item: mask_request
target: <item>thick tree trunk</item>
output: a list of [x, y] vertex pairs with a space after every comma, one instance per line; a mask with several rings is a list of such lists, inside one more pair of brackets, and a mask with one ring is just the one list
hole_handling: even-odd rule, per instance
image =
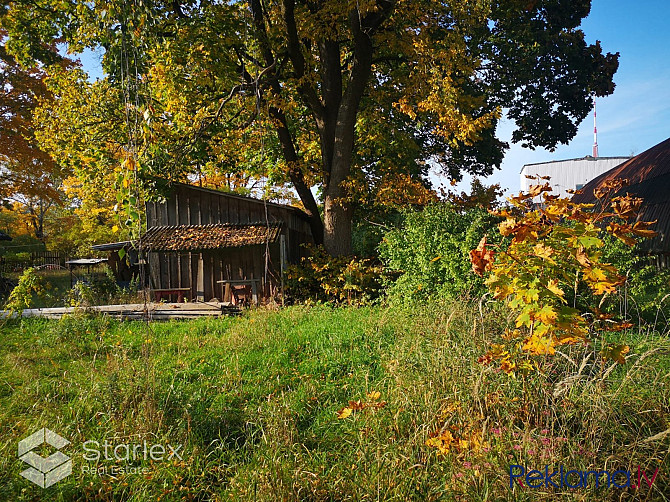
[[346, 199], [346, 194], [329, 193], [325, 195], [324, 206], [324, 247], [331, 256], [352, 255], [352, 224], [353, 210], [350, 203]]
[[[359, 105], [369, 78], [371, 74], [373, 49], [372, 42], [368, 34], [363, 29], [358, 11], [350, 13], [350, 21], [354, 38], [354, 54], [350, 76], [335, 117], [334, 132], [332, 139], [322, 133], [322, 154], [327, 173], [325, 191], [324, 224], [324, 245], [330, 256], [352, 255], [352, 230], [353, 206], [351, 195], [343, 185], [350, 173], [353, 154], [356, 121]], [[331, 124], [326, 123], [324, 131], [328, 131]], [[328, 154], [333, 155], [328, 160]]]
[[[357, 7], [349, 13], [349, 24], [353, 38], [353, 53], [350, 70], [344, 91], [340, 40], [326, 38], [318, 43], [320, 62], [319, 74], [321, 82], [320, 94], [307, 77], [310, 70], [304, 56], [295, 18], [295, 0], [282, 0], [281, 7], [287, 35], [287, 51], [293, 67], [294, 75], [299, 81], [297, 89], [307, 107], [311, 110], [320, 138], [323, 173], [324, 204], [323, 243], [328, 253], [333, 256], [348, 255], [352, 252], [352, 227], [353, 207], [350, 195], [344, 184], [350, 174], [354, 143], [354, 132], [358, 109], [372, 70], [373, 46], [371, 36], [388, 14], [393, 10], [394, 3], [387, 0], [379, 0], [378, 9], [363, 16]], [[269, 47], [265, 34], [260, 0], [251, 0], [252, 12], [262, 34], [261, 45]], [[284, 156], [288, 161], [295, 150], [291, 141], [291, 148], [284, 148]], [[277, 81], [273, 82], [275, 94], [279, 95], [281, 90]], [[266, 56], [266, 63], [274, 62], [274, 57]], [[310, 198], [311, 192], [305, 196]]]

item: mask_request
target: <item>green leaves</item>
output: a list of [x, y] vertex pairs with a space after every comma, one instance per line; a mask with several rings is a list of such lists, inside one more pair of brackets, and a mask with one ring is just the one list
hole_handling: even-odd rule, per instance
[[[610, 316], [601, 315], [597, 303], [588, 304], [589, 323], [584, 312], [566, 306], [566, 292], [588, 288], [595, 297], [603, 297], [616, 292], [625, 279], [614, 266], [603, 261], [601, 250], [604, 246], [604, 233], [608, 232], [621, 240], [645, 237], [647, 233], [635, 231], [635, 227], [617, 220], [616, 212], [634, 217], [634, 208], [641, 205], [617, 199], [614, 213], [607, 212], [607, 200], [600, 212], [591, 211], [591, 206], [575, 203], [548, 195], [545, 184], [533, 186], [528, 193], [509, 198], [513, 206], [497, 213], [507, 219], [499, 225], [500, 234], [513, 237], [509, 246], [499, 248], [486, 283], [496, 299], [505, 300], [512, 311], [517, 312], [515, 323], [516, 329], [504, 338], [512, 345], [503, 359], [491, 350], [483, 359], [487, 361], [499, 360], [504, 371], [521, 365], [511, 362], [516, 358], [551, 355], [557, 346], [579, 342], [590, 343], [598, 328], [611, 331], [623, 329], [631, 325], [612, 322]], [[623, 364], [628, 347], [622, 345], [603, 349], [602, 356]], [[528, 211], [528, 201], [539, 194], [543, 194], [542, 208]], [[472, 252], [473, 266], [478, 266], [479, 254]], [[646, 230], [648, 223], [640, 222], [639, 228]]]

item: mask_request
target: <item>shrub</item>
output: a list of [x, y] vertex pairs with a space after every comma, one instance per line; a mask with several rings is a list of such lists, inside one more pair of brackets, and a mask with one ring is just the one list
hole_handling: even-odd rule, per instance
[[23, 310], [33, 307], [33, 295], [41, 296], [45, 295], [45, 286], [40, 277], [32, 267], [25, 270], [19, 278], [17, 286], [10, 293], [5, 309], [11, 312], [15, 312], [20, 315]]
[[358, 304], [367, 303], [380, 297], [383, 292], [383, 282], [384, 268], [370, 259], [361, 259], [354, 257], [332, 257], [320, 246], [307, 246], [310, 255], [302, 260], [300, 265], [293, 265], [288, 268], [286, 276], [285, 292], [289, 300], [295, 302], [322, 302], [340, 304]]
[[[597, 211], [589, 204], [579, 204], [547, 194], [551, 189], [548, 183], [532, 186], [528, 193], [510, 199], [514, 207], [499, 212], [507, 219], [499, 225], [500, 234], [513, 238], [508, 247], [498, 247], [497, 252], [483, 239], [471, 255], [474, 271], [480, 275], [490, 271], [486, 283], [496, 299], [504, 300], [516, 316], [516, 328], [505, 332], [502, 343], [493, 345], [482, 362], [500, 361], [501, 369], [509, 373], [520, 370], [526, 372], [539, 367], [542, 356], [554, 354], [558, 346], [582, 343], [590, 345], [598, 340], [602, 357], [624, 363], [628, 347], [622, 344], [613, 345], [597, 339], [606, 331], [619, 331], [633, 325], [615, 321], [600, 309], [605, 298], [616, 293], [625, 280], [616, 267], [603, 259], [604, 235], [608, 233], [630, 246], [636, 243], [636, 237], [650, 237], [654, 235], [647, 222], [634, 221], [642, 201], [629, 196], [608, 199], [622, 187], [621, 183], [611, 182], [596, 196], [602, 201]], [[543, 194], [543, 207], [530, 211], [526, 210], [532, 199]], [[584, 305], [576, 305], [579, 289], [590, 291], [581, 300], [590, 300]], [[573, 290], [572, 304], [568, 299], [568, 293]]]
[[385, 265], [401, 274], [389, 287], [388, 295], [397, 302], [412, 302], [435, 298], [453, 297], [463, 294], [479, 295], [485, 291], [482, 279], [470, 273], [469, 252], [487, 232], [493, 233], [499, 219], [480, 208], [461, 210], [456, 206], [446, 203], [438, 203], [426, 207], [420, 211], [410, 211], [405, 213], [403, 222], [398, 228], [387, 233], [380, 246], [380, 255]]
[[68, 294], [68, 303], [72, 306], [85, 306], [106, 304], [111, 302], [117, 297], [121, 295], [124, 291], [119, 289], [111, 269], [107, 266], [104, 271], [104, 275], [97, 274], [84, 281], [77, 281]]

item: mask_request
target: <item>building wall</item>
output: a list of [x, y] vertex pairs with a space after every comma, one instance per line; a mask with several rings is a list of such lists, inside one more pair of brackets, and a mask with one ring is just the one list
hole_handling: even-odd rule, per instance
[[147, 227], [198, 224], [231, 223], [237, 224], [241, 223], [272, 222], [279, 221], [283, 222], [282, 232], [286, 240], [287, 258], [290, 263], [297, 263], [302, 255], [300, 244], [313, 242], [307, 216], [296, 208], [255, 199], [188, 185], [175, 184], [172, 192], [165, 202], [149, 202], [146, 207]]
[[[538, 183], [525, 177], [529, 175], [551, 176], [549, 182], [553, 189], [553, 193], [565, 197], [572, 196], [566, 191], [580, 188], [598, 176], [621, 164], [629, 159], [629, 157], [586, 157], [579, 159], [574, 159], [524, 165], [521, 171], [521, 191], [527, 191], [530, 185]], [[534, 202], [540, 202], [539, 198]]]
[[[152, 252], [148, 254], [151, 282], [150, 287], [154, 289], [183, 288], [191, 288], [186, 297], [192, 300], [200, 297], [207, 301], [214, 299], [223, 300], [223, 285], [216, 282], [220, 280], [241, 279], [260, 279], [259, 295], [263, 297], [273, 296], [281, 286], [280, 273], [281, 268], [279, 247], [280, 242], [269, 244], [267, 275], [265, 266], [266, 246], [259, 245], [198, 252]], [[202, 289], [199, 288], [198, 273], [201, 258], [203, 275]]]
[[[280, 239], [272, 244], [229, 248], [199, 252], [148, 252], [148, 259], [151, 281], [150, 287], [156, 289], [179, 288], [191, 288], [187, 297], [194, 299], [200, 297], [207, 301], [216, 298], [222, 301], [222, 285], [215, 281], [231, 279], [261, 279], [259, 294], [264, 297], [274, 295], [281, 285], [280, 244], [284, 241], [286, 263], [298, 263], [302, 255], [301, 244], [313, 242], [307, 216], [296, 208], [187, 185], [176, 184], [165, 202], [149, 202], [146, 207], [147, 227], [198, 224], [231, 223], [235, 224], [279, 221], [283, 222]], [[198, 272], [200, 259], [202, 263], [203, 278], [201, 292], [198, 286]]]

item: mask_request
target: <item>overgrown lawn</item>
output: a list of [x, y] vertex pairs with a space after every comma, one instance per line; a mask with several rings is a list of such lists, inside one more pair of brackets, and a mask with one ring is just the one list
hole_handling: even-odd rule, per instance
[[[666, 500], [670, 491], [670, 344], [669, 337], [643, 331], [623, 335], [632, 348], [625, 366], [604, 365], [582, 347], [574, 347], [544, 365], [545, 375], [518, 380], [476, 362], [508, 323], [505, 313], [491, 307], [455, 302], [403, 308], [370, 307], [364, 308], [291, 307], [277, 312], [259, 310], [238, 318], [164, 323], [118, 322], [102, 317], [74, 317], [56, 321], [34, 320], [12, 321], [2, 326], [0, 340], [0, 500], [24, 501], [31, 500], [324, 500]], [[510, 489], [509, 470], [511, 463], [537, 469], [620, 470], [659, 472], [651, 489], [643, 482], [642, 488], [531, 488], [517, 483]], [[18, 475], [28, 466], [17, 458], [18, 441], [45, 426], [71, 441], [62, 451], [73, 458], [73, 473], [50, 488], [41, 489]], [[87, 461], [85, 443], [181, 445], [181, 459]]]

